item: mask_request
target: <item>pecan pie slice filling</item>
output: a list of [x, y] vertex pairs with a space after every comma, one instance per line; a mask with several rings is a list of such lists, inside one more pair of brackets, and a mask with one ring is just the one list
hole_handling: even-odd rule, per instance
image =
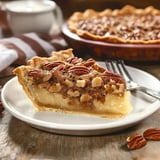
[[96, 62], [94, 59], [83, 60], [82, 58], [75, 57], [72, 52], [72, 48], [67, 50], [61, 51], [53, 53], [52, 57], [48, 58], [34, 57], [29, 61], [27, 66], [21, 66], [15, 69], [14, 72], [18, 77], [19, 81], [23, 87], [25, 92], [35, 105], [38, 110], [59, 110], [67, 112], [80, 113], [84, 113], [106, 117], [118, 116], [123, 116], [129, 113], [132, 108], [130, 104], [129, 97], [129, 92], [126, 91], [126, 85], [124, 79], [119, 75], [111, 72], [107, 70], [98, 64]]

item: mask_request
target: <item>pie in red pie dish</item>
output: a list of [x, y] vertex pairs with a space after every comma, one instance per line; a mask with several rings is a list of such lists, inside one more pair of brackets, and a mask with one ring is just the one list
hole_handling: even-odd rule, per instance
[[103, 10], [105, 11], [98, 12], [92, 9], [88, 9], [83, 12], [74, 12], [72, 16], [68, 19], [67, 24], [69, 30], [74, 33], [83, 38], [98, 41], [113, 43], [139, 44], [155, 44], [160, 43], [160, 10], [154, 8], [154, 7], [150, 6], [144, 9], [139, 9], [129, 5], [125, 5], [122, 9], [117, 9], [113, 10], [109, 9]]

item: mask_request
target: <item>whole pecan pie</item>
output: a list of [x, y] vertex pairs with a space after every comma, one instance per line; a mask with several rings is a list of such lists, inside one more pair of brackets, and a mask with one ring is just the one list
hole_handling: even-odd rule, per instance
[[160, 43], [160, 10], [154, 8], [154, 7], [150, 6], [144, 9], [138, 9], [132, 6], [128, 5], [126, 6], [125, 6], [121, 9], [114, 9], [116, 10], [107, 9], [101, 12], [98, 12], [94, 10], [90, 9], [88, 9], [83, 12], [76, 12], [68, 19], [67, 24], [70, 31], [75, 33], [79, 36], [88, 39], [101, 41], [113, 43], [122, 43], [145, 44], [151, 44]]
[[24, 90], [28, 96], [39, 110], [63, 111], [73, 113], [85, 113], [104, 117], [115, 116], [122, 116], [128, 114], [132, 108], [129, 99], [130, 95], [128, 91], [126, 91], [126, 85], [124, 79], [119, 75], [111, 72], [107, 70], [101, 66], [93, 59], [84, 60], [81, 58], [75, 57], [72, 52], [72, 48], [67, 50], [62, 50], [58, 52], [54, 52], [52, 56], [48, 58], [40, 57], [35, 57], [28, 61], [28, 65], [19, 67], [14, 70], [14, 72], [18, 77], [19, 82], [23, 86]]

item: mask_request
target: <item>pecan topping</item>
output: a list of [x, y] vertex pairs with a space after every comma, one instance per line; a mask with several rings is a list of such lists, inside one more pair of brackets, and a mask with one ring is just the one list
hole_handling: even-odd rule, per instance
[[144, 131], [143, 136], [146, 137], [144, 138], [148, 140], [152, 140], [159, 141], [160, 139], [160, 128], [151, 128], [149, 129], [148, 129]]
[[60, 61], [54, 61], [56, 62], [46, 63], [43, 67], [43, 69], [48, 70], [54, 69], [53, 68], [58, 66], [62, 64], [64, 64], [64, 62]]
[[95, 60], [91, 59], [88, 59], [84, 64], [84, 66], [88, 67], [93, 65], [94, 63], [95, 65]]
[[93, 78], [91, 82], [93, 88], [94, 87], [98, 87], [102, 86], [103, 82], [102, 78], [100, 77], [97, 77]]
[[78, 97], [80, 95], [79, 91], [71, 89], [70, 88], [67, 92], [68, 95], [72, 97]]
[[98, 41], [109, 42], [114, 43], [118, 43], [149, 44], [147, 43], [159, 44], [160, 42], [160, 36], [159, 32], [160, 24], [159, 18], [160, 20], [160, 10], [157, 9], [151, 6], [149, 6], [143, 9], [136, 8], [132, 6], [128, 5], [126, 5], [121, 9], [109, 10], [111, 9], [106, 9], [100, 12], [95, 11], [97, 10], [92, 10], [88, 9], [83, 12], [75, 13], [69, 18], [68, 23], [68, 27], [70, 31], [75, 33], [79, 36], [84, 38], [87, 39]]
[[82, 94], [80, 98], [80, 102], [82, 103], [89, 102], [92, 98], [89, 94], [85, 93], [86, 94]]
[[74, 85], [75, 84], [71, 81], [67, 79], [64, 81], [64, 84], [68, 86], [69, 87], [73, 87]]
[[86, 86], [86, 80], [77, 80], [76, 83], [77, 88], [78, 87], [82, 87], [82, 88]]
[[91, 67], [94, 69], [99, 72], [103, 73], [106, 69], [105, 69], [101, 66], [97, 64], [95, 64]]
[[[59, 69], [58, 67], [55, 71], [54, 69], [53, 76], [53, 77], [59, 81], [59, 82], [63, 83], [64, 82], [64, 78]], [[59, 66], [60, 68], [62, 67], [60, 66]]]
[[44, 71], [36, 69], [37, 70], [32, 70], [28, 72], [28, 76], [34, 77], [33, 78], [34, 80], [39, 81], [39, 80], [43, 82], [45, 82], [51, 79], [52, 78], [52, 74], [50, 72], [46, 71]]
[[[158, 28], [160, 24], [159, 20], [160, 16], [160, 15], [154, 15], [151, 13], [147, 15], [141, 14], [138, 15], [134, 14], [119, 15], [115, 16], [114, 15], [102, 16], [97, 16], [89, 17], [85, 19], [78, 21], [76, 26], [78, 30], [85, 31], [91, 34], [92, 35], [96, 35], [104, 37], [109, 37], [116, 36], [126, 40], [145, 40], [143, 41], [154, 40], [159, 39], [159, 35]], [[88, 36], [87, 38], [92, 38]]]
[[103, 75], [102, 73], [102, 76], [101, 76], [104, 82], [106, 83], [112, 79], [113, 80], [120, 83], [124, 83], [124, 79], [119, 75], [115, 73], [109, 71], [105, 71]]
[[[36, 84], [37, 84], [40, 89], [42, 88], [54, 94], [60, 92], [63, 96], [64, 98], [68, 96], [68, 97], [72, 102], [72, 98], [77, 101], [84, 106], [86, 105], [91, 107], [94, 106], [94, 100], [101, 101], [99, 102], [104, 103], [106, 94], [110, 94], [108, 93], [114, 94], [119, 96], [123, 96], [125, 92], [124, 82], [120, 83], [116, 83], [116, 81], [112, 79], [117, 79], [119, 75], [114, 75], [98, 64], [95, 60], [91, 58], [87, 60], [83, 60], [82, 58], [74, 57], [69, 57], [71, 58], [67, 58], [64, 60], [52, 60], [51, 62], [51, 59], [43, 61], [39, 64], [38, 68], [28, 72], [28, 81], [29, 79], [31, 85]], [[109, 76], [109, 80], [103, 80], [108, 77], [106, 76]], [[116, 78], [111, 78], [111, 77], [115, 77]]]
[[41, 71], [37, 69], [33, 70], [32, 70], [28, 72], [28, 76], [30, 76], [34, 78], [35, 79], [39, 79], [41, 76]]
[[87, 67], [83, 66], [74, 66], [69, 69], [69, 70], [72, 74], [79, 75], [79, 76], [84, 74], [88, 74], [89, 73], [89, 69]]
[[49, 87], [49, 92], [59, 92], [60, 91], [62, 87], [60, 83], [57, 83], [53, 84], [53, 85]]
[[75, 64], [79, 63], [83, 61], [82, 58], [74, 57], [72, 57], [68, 59], [67, 62], [72, 63], [70, 64]]
[[147, 142], [145, 138], [140, 134], [135, 134], [133, 135], [128, 137], [126, 141], [127, 141], [127, 147], [130, 149], [138, 149], [144, 146], [144, 144], [145, 146]]
[[43, 82], [49, 81], [52, 77], [52, 74], [51, 73], [47, 73], [46, 75], [45, 73], [42, 79]]

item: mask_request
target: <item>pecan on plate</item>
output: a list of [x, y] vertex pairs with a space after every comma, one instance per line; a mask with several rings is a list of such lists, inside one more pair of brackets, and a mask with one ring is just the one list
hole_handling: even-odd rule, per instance
[[160, 139], [160, 128], [151, 128], [146, 130], [145, 130], [143, 134], [144, 138], [148, 140], [150, 140], [159, 141]]
[[132, 135], [127, 138], [126, 140], [128, 149], [133, 149], [131, 150], [136, 149], [142, 148], [145, 144], [146, 146], [147, 141], [146, 140], [142, 135], [137, 133], [137, 134]]

